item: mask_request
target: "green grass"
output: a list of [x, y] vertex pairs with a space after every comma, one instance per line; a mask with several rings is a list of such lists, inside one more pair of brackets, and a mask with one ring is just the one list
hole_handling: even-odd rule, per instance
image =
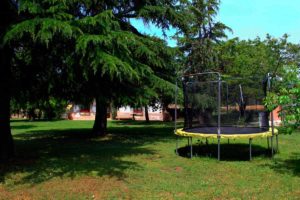
[[180, 138], [180, 157], [174, 154], [176, 138], [173, 134], [173, 123], [167, 123], [153, 122], [148, 125], [142, 122], [122, 121], [115, 121], [109, 122], [109, 134], [102, 138], [90, 138], [89, 135], [93, 122], [89, 121], [65, 121], [43, 122], [14, 121], [11, 123], [15, 142], [17, 157], [8, 165], [0, 166], [0, 199], [125, 199], [300, 199], [300, 132], [289, 135], [281, 135], [279, 142], [280, 152], [271, 160], [270, 153], [266, 148], [267, 144], [266, 139], [253, 139], [253, 160], [248, 162], [248, 140], [231, 140], [229, 146], [224, 139], [222, 146], [222, 162], [216, 161], [216, 141], [210, 140], [209, 146], [201, 145], [205, 141], [195, 141], [194, 149], [198, 156], [191, 159], [187, 158], [186, 138]]

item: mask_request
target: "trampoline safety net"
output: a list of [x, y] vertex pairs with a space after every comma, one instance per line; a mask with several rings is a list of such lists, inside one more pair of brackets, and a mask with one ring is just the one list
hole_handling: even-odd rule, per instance
[[220, 121], [221, 134], [239, 131], [239, 134], [251, 132], [252, 133], [265, 131], [269, 129], [269, 114], [264, 105], [263, 100], [266, 95], [267, 81], [264, 81], [263, 78], [256, 78], [250, 77], [246, 79], [244, 78], [238, 78], [222, 77], [215, 73], [203, 74], [184, 76], [182, 79], [184, 98], [184, 130], [188, 130], [191, 132], [199, 132], [216, 133]]

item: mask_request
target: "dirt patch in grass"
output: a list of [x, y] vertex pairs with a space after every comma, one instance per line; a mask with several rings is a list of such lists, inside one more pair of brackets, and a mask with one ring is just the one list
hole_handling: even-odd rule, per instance
[[26, 191], [22, 191], [17, 194], [19, 195], [16, 195], [12, 192], [10, 192], [3, 187], [0, 186], [0, 200], [5, 200], [9, 199], [16, 200], [30, 200], [32, 199], [32, 195]]
[[92, 200], [113, 198], [120, 199], [130, 199], [128, 189], [124, 183], [124, 182], [113, 177], [79, 177], [81, 178], [69, 179], [61, 179], [57, 178], [49, 181], [42, 184], [37, 185], [33, 187], [23, 188], [22, 191], [18, 191], [18, 189], [9, 192], [2, 187], [0, 187], [0, 199], [14, 199], [18, 200], [37, 199], [94, 199]]
[[4, 199], [2, 200], [7, 199], [11, 199], [12, 197], [10, 193], [6, 190], [5, 190], [3, 186], [0, 186], [0, 198], [1, 200]]
[[180, 172], [184, 169], [181, 167], [175, 167], [175, 171], [178, 172]]
[[181, 167], [177, 167], [173, 168], [162, 168], [161, 169], [160, 168], [161, 172], [170, 173], [176, 171], [174, 172], [179, 173], [183, 171], [183, 168]]
[[157, 199], [172, 200], [174, 199], [174, 197], [172, 193], [170, 192], [161, 192], [160, 194], [159, 192]]
[[20, 194], [12, 198], [12, 199], [17, 200], [29, 200], [33, 199], [32, 195], [30, 193], [26, 192], [21, 192]]

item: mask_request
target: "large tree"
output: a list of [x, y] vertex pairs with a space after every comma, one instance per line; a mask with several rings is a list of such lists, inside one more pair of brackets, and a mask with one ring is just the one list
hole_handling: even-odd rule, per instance
[[218, 63], [223, 72], [229, 75], [234, 76], [240, 77], [259, 76], [262, 78], [268, 73], [276, 73], [278, 76], [283, 70], [283, 66], [289, 64], [295, 64], [299, 63], [299, 58], [298, 45], [294, 45], [286, 40], [288, 39], [287, 34], [280, 38], [275, 38], [267, 35], [265, 39], [257, 38], [253, 40], [241, 40], [237, 38], [221, 42], [216, 48], [219, 56]]
[[185, 70], [189, 73], [195, 73], [199, 72], [208, 71], [219, 70], [218, 65], [217, 67], [218, 59], [217, 51], [215, 51], [215, 46], [223, 39], [227, 37], [225, 33], [226, 29], [227, 30], [231, 31], [231, 29], [221, 22], [216, 20], [216, 16], [219, 10], [220, 0], [194, 0], [189, 3], [191, 4], [189, 8], [190, 11], [188, 25], [188, 29], [183, 33], [183, 37], [179, 37], [179, 44], [183, 52], [185, 57], [184, 62], [184, 66]]
[[46, 80], [51, 80], [55, 77], [65, 75], [62, 81], [52, 81], [48, 88], [51, 94], [55, 93], [51, 88], [71, 88], [65, 93], [59, 95], [65, 96], [68, 92], [71, 100], [96, 99], [97, 106], [94, 127], [94, 133], [100, 135], [105, 133], [107, 109], [111, 101], [121, 104], [139, 101], [140, 96], [151, 98], [157, 96], [158, 88], [169, 88], [172, 84], [165, 79], [165, 73], [172, 71], [173, 67], [172, 63], [174, 52], [164, 41], [141, 33], [131, 25], [130, 19], [137, 18], [147, 23], [152, 23], [164, 30], [171, 26], [183, 29], [186, 15], [182, 14], [184, 10], [181, 1], [92, 1], [78, 1], [44, 0], [39, 2], [27, 0], [22, 0], [19, 5], [20, 13], [24, 16], [24, 20], [12, 28], [6, 35], [6, 42], [18, 49], [30, 51], [30, 66], [38, 66], [32, 77], [42, 77]]
[[0, 160], [6, 160], [11, 157], [14, 153], [14, 147], [10, 127], [10, 97], [11, 89], [10, 91], [11, 77], [11, 62], [10, 58], [12, 54], [12, 50], [6, 45], [3, 45], [3, 38], [6, 32], [11, 25], [17, 18], [17, 10], [14, 1], [6, 0], [2, 0], [0, 3], [0, 92], [1, 96], [0, 101]]

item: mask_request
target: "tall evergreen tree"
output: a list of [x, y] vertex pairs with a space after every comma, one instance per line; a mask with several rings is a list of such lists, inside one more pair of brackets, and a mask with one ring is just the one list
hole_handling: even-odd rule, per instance
[[218, 0], [191, 0], [189, 8], [190, 12], [190, 16], [188, 24], [189, 26], [186, 32], [184, 32], [183, 37], [179, 38], [179, 42], [184, 53], [185, 57], [185, 67], [190, 73], [201, 72], [206, 71], [219, 70], [217, 65], [218, 59], [217, 53], [215, 49], [216, 44], [220, 42], [223, 39], [227, 37], [225, 33], [226, 30], [232, 30], [224, 24], [215, 20], [215, 18], [218, 12], [220, 1]]
[[[171, 88], [172, 84], [165, 79], [165, 72], [174, 69], [172, 64], [174, 52], [164, 41], [141, 33], [130, 24], [130, 19], [135, 18], [141, 19], [146, 23], [153, 23], [164, 30], [171, 26], [184, 29], [185, 16], [180, 1], [109, 1], [79, 1], [43, 0], [38, 2], [30, 0], [22, 0], [19, 5], [20, 11], [26, 19], [15, 26], [6, 34], [6, 42], [19, 49], [21, 44], [30, 50], [31, 61], [30, 65], [38, 65], [39, 68], [34, 77], [42, 72], [54, 72], [52, 73], [41, 73], [46, 80], [52, 80], [51, 77], [57, 77], [65, 74], [63, 82], [53, 81], [47, 86], [52, 88], [63, 87], [68, 87], [71, 98], [75, 99], [79, 96], [90, 100], [95, 98], [97, 105], [94, 132], [99, 135], [105, 133], [107, 109], [111, 101], [121, 104], [139, 101], [141, 96], [155, 97], [159, 88]], [[41, 52], [46, 53], [42, 60], [38, 58]], [[44, 50], [39, 52], [31, 52], [39, 47]], [[57, 57], [58, 62], [53, 62]]]
[[11, 78], [11, 67], [10, 58], [12, 54], [11, 49], [7, 45], [3, 45], [3, 38], [7, 30], [11, 25], [17, 18], [17, 10], [13, 1], [7, 0], [2, 0], [0, 3], [0, 92], [1, 96], [0, 101], [0, 161], [6, 160], [11, 157], [14, 153], [14, 147], [10, 127], [10, 96], [11, 90], [10, 92]]

